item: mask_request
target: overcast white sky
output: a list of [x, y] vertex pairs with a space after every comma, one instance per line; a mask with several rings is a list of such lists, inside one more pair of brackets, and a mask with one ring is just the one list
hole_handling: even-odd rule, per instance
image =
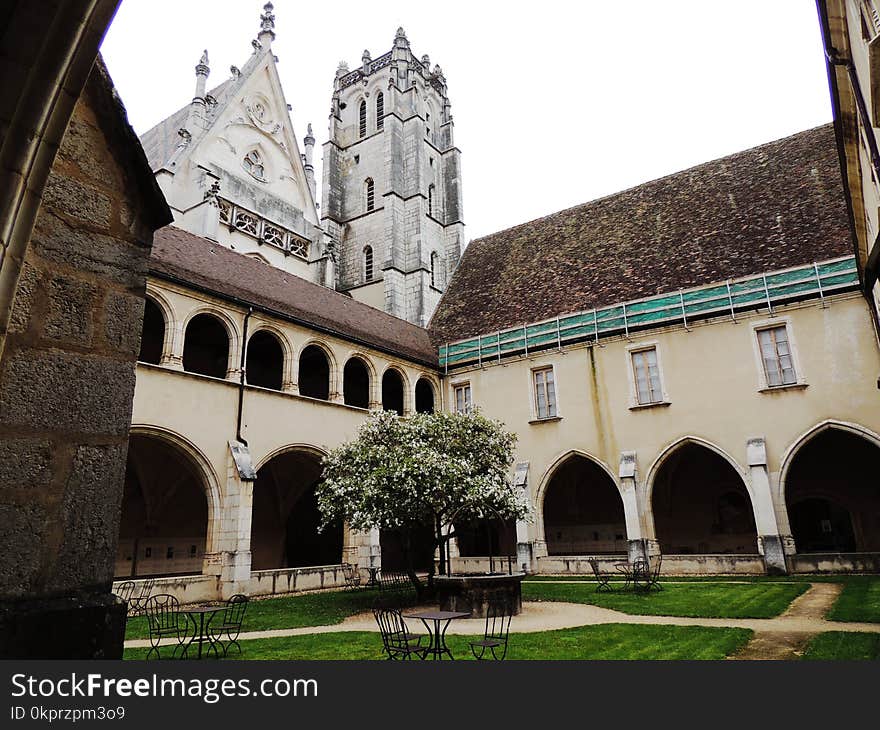
[[[365, 47], [376, 57], [390, 49], [397, 26], [404, 26], [415, 55], [427, 54], [444, 69], [454, 117], [456, 145], [462, 150], [464, 207], [468, 238], [475, 238], [687, 167], [830, 121], [832, 115], [815, 0], [738, 0], [734, 3], [700, 0], [584, 0], [399, 2], [277, 0], [275, 53], [298, 139], [312, 121], [319, 148], [326, 139], [333, 75], [340, 59], [356, 68]], [[210, 88], [228, 78], [230, 65], [242, 66], [250, 54], [264, 0], [124, 0], [101, 51], [138, 134], [189, 102], [194, 92], [194, 67], [205, 47], [210, 53]]]

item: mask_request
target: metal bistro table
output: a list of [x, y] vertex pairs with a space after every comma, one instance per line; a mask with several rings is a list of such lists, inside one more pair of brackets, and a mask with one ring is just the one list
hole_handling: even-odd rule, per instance
[[[183, 652], [183, 656], [187, 656], [190, 648], [194, 643], [198, 643], [197, 659], [201, 659], [202, 655], [202, 646], [206, 641], [209, 645], [209, 651], [213, 649], [216, 657], [220, 657], [216, 645], [209, 632], [211, 620], [217, 612], [225, 609], [225, 606], [215, 606], [213, 607], [204, 607], [181, 610], [180, 613], [186, 615], [192, 623], [193, 627], [193, 635], [187, 643]], [[206, 621], [205, 616], [209, 616]]]
[[[470, 617], [470, 612], [442, 611], [425, 611], [408, 614], [403, 618], [420, 619], [428, 632], [430, 640], [430, 644], [424, 658], [430, 655], [436, 660], [442, 659], [444, 653], [451, 659], [455, 659], [445, 642], [445, 635], [451, 620]], [[433, 628], [429, 625], [429, 621], [433, 622]], [[441, 622], [445, 622], [443, 626], [441, 631]]]

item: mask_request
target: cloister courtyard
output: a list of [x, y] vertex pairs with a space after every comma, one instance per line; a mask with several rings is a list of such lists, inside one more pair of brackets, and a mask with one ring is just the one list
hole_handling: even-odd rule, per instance
[[[508, 660], [705, 660], [740, 659], [867, 660], [880, 658], [880, 577], [863, 575], [825, 575], [821, 576], [660, 578], [662, 590], [643, 593], [622, 591], [623, 584], [612, 581], [613, 591], [597, 593], [595, 580], [573, 576], [532, 575], [522, 583], [523, 609], [511, 622]], [[249, 602], [240, 639], [242, 659], [325, 660], [376, 660], [384, 658], [382, 642], [371, 609], [380, 594], [376, 589], [318, 591]], [[466, 619], [452, 622], [446, 640], [456, 659], [472, 659], [467, 642], [483, 632], [484, 619]], [[127, 620], [125, 659], [145, 659], [150, 645], [146, 618], [140, 615]]]

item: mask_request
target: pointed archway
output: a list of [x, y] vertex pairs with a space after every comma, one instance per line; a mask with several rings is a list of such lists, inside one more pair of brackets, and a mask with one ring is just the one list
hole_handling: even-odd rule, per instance
[[571, 454], [558, 464], [545, 488], [542, 508], [545, 538], [549, 555], [594, 555], [627, 553], [627, 535], [623, 501], [617, 486], [609, 473], [593, 460], [581, 454]]
[[821, 430], [801, 444], [788, 462], [783, 485], [790, 526], [797, 553], [827, 553], [880, 552], [880, 480], [877, 476], [877, 466], [880, 462], [880, 446], [858, 433], [840, 428], [830, 427]]
[[757, 532], [751, 498], [742, 477], [736, 468], [720, 453], [696, 441], [686, 440], [664, 455], [662, 462], [654, 471], [650, 486], [650, 498], [656, 536], [663, 553], [677, 555], [702, 554], [757, 554]]

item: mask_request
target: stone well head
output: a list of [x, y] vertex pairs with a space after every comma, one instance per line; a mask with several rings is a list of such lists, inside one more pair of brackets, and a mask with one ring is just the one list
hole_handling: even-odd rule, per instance
[[490, 604], [494, 603], [506, 607], [514, 616], [522, 611], [521, 584], [525, 573], [510, 573], [455, 574], [438, 576], [434, 579], [441, 610], [469, 612], [472, 618], [484, 618]]

